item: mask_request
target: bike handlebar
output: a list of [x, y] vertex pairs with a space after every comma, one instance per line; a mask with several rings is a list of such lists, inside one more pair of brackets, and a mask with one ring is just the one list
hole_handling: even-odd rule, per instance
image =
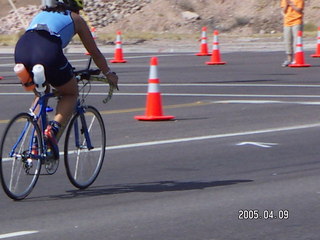
[[90, 77], [93, 75], [98, 75], [102, 72], [101, 71], [100, 69], [86, 69], [84, 70], [74, 71], [75, 76], [81, 78], [77, 80], [82, 80], [87, 79], [85, 80], [90, 80]]
[[86, 69], [84, 70], [74, 71], [74, 73], [78, 82], [82, 80], [95, 81], [97, 81], [107, 83], [109, 84], [109, 89], [107, 97], [104, 100], [103, 98], [103, 103], [107, 104], [106, 103], [111, 100], [113, 93], [115, 87], [111, 84], [111, 82], [103, 75], [99, 75], [101, 74], [101, 70], [97, 69]]

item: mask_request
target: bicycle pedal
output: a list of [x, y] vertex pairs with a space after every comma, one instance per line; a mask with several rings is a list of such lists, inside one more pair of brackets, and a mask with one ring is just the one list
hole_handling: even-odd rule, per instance
[[32, 168], [33, 166], [33, 164], [32, 159], [28, 158], [25, 163], [25, 168], [28, 170]]

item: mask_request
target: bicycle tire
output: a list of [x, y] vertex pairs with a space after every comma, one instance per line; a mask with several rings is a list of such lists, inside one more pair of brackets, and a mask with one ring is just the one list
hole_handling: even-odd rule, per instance
[[42, 143], [41, 138], [42, 135], [39, 127], [30, 114], [26, 113], [21, 113], [12, 118], [12, 119], [7, 126], [2, 137], [0, 151], [0, 173], [2, 186], [6, 194], [11, 198], [15, 200], [22, 200], [30, 194], [36, 184], [40, 174], [41, 170]]
[[[83, 113], [77, 112], [71, 119], [66, 132], [64, 151], [64, 158], [67, 175], [71, 183], [76, 187], [80, 189], [84, 189], [90, 186], [97, 178], [102, 167], [105, 155], [106, 139], [106, 134], [103, 120], [98, 110], [91, 106], [83, 107], [84, 111]], [[92, 147], [90, 150], [88, 139], [85, 136], [85, 123], [87, 127]]]

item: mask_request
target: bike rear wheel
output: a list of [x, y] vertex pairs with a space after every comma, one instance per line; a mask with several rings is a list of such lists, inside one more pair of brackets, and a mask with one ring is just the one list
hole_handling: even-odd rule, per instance
[[98, 110], [91, 106], [86, 106], [83, 113], [76, 113], [72, 118], [67, 129], [64, 150], [64, 156], [66, 171], [70, 182], [76, 187], [80, 189], [84, 189], [91, 185], [96, 179], [101, 169], [104, 160], [106, 143], [106, 134], [103, 120]]
[[2, 138], [0, 150], [0, 173], [2, 186], [6, 194], [11, 198], [15, 200], [19, 200], [23, 199], [30, 194], [36, 183], [40, 174], [41, 168], [42, 145], [41, 136], [41, 132], [37, 124], [28, 113], [21, 113], [17, 115], [10, 121], [5, 130]]

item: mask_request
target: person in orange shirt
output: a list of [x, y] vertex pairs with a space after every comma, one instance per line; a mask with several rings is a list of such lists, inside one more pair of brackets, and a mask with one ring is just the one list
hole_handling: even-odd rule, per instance
[[294, 50], [296, 46], [296, 43], [298, 31], [302, 31], [303, 29], [303, 25], [304, 7], [305, 1], [303, 0], [281, 0], [281, 4], [282, 12], [284, 20], [284, 26], [283, 30], [286, 54], [287, 54], [287, 59], [283, 62], [282, 66], [285, 67], [294, 62], [293, 61]]

